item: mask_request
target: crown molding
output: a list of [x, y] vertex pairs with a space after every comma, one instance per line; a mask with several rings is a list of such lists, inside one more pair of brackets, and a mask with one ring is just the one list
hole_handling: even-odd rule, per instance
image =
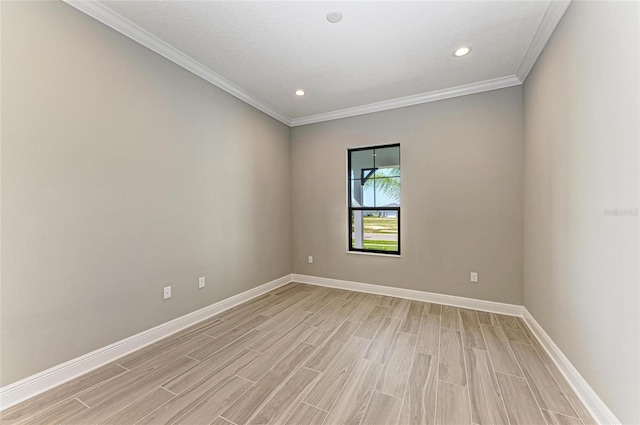
[[192, 58], [95, 0], [62, 0], [67, 4], [128, 37], [239, 99], [292, 128], [293, 127], [367, 114], [472, 94], [514, 86], [522, 84], [570, 3], [570, 0], [552, 0], [517, 70], [515, 75], [508, 76], [410, 96], [383, 101], [365, 105], [296, 118], [292, 118], [278, 109], [255, 97]]
[[523, 58], [516, 71], [516, 75], [521, 82], [524, 82], [557, 26], [570, 4], [572, 0], [552, 0], [549, 5]]
[[94, 0], [62, 0], [69, 5], [117, 31], [191, 72], [266, 114], [287, 125], [291, 126], [291, 118], [284, 113], [256, 98], [179, 50], [172, 46], [98, 2]]
[[292, 127], [327, 121], [394, 109], [451, 98], [493, 90], [514, 86], [522, 84], [520, 80], [514, 75], [503, 77], [459, 86], [451, 88], [379, 102], [361, 106], [350, 108], [292, 119], [291, 124]]

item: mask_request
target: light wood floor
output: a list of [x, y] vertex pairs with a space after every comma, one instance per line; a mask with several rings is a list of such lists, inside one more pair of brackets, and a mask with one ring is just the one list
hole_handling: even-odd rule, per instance
[[414, 424], [533, 424], [566, 425], [595, 423], [522, 320], [518, 318], [408, 300], [292, 283], [180, 332], [3, 412], [2, 423], [49, 424], [212, 424], [216, 425], [271, 424], [303, 425]]

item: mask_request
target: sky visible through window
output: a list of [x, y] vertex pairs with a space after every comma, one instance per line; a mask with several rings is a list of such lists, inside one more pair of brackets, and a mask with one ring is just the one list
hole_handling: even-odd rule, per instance
[[[400, 200], [393, 196], [379, 189], [375, 191], [375, 206], [373, 202], [374, 190], [373, 180], [370, 180], [368, 185], [364, 188], [363, 195], [363, 206], [371, 206], [384, 207], [389, 205], [396, 206], [400, 203]], [[395, 176], [394, 169], [390, 168], [382, 168], [377, 172], [383, 175], [391, 175]], [[353, 180], [353, 184], [360, 184], [360, 180]], [[355, 199], [352, 198], [352, 200], [356, 206]], [[351, 173], [352, 177], [353, 178], [353, 173]]]

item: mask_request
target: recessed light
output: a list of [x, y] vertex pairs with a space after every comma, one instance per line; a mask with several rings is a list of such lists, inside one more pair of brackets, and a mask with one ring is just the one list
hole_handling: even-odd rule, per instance
[[300, 96], [304, 96], [306, 94], [304, 90], [300, 89], [299, 89], [295, 91], [295, 95]]
[[335, 11], [327, 13], [326, 18], [330, 23], [337, 23], [341, 21], [342, 17], [342, 13], [338, 11]]
[[457, 57], [461, 57], [466, 55], [471, 52], [471, 47], [468, 47], [464, 46], [466, 47], [461, 47], [455, 50], [453, 54], [453, 55]]

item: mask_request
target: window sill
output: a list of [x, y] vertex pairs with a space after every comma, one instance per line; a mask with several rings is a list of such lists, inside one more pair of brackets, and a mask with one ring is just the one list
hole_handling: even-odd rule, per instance
[[357, 251], [353, 251], [347, 250], [346, 253], [349, 254], [361, 255], [370, 256], [375, 256], [389, 258], [401, 258], [401, 255], [391, 254], [373, 253]]

